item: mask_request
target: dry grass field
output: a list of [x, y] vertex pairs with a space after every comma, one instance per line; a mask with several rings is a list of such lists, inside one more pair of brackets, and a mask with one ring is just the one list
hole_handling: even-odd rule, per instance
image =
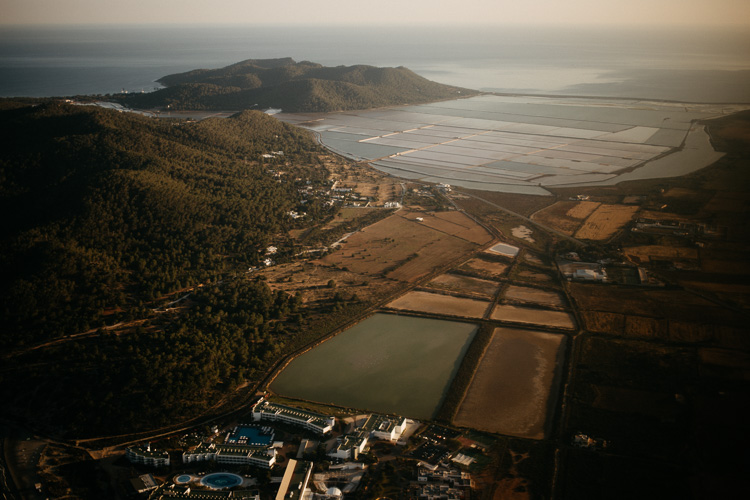
[[573, 329], [575, 328], [575, 321], [572, 315], [566, 312], [532, 308], [509, 305], [498, 305], [494, 309], [491, 315], [491, 319], [543, 326]]
[[620, 205], [601, 205], [586, 219], [583, 225], [575, 234], [575, 238], [594, 240], [605, 240], [611, 237], [625, 225], [629, 223], [639, 208], [638, 206]]
[[[331, 300], [337, 292], [347, 297], [356, 295], [362, 300], [369, 301], [393, 292], [400, 285], [389, 279], [373, 276], [358, 274], [332, 267], [315, 265], [310, 263], [295, 262], [271, 267], [258, 272], [265, 277], [268, 285], [273, 291], [282, 290], [290, 294], [300, 293], [304, 304], [308, 305], [323, 304]], [[329, 288], [328, 283], [331, 279], [336, 283], [335, 288]]]
[[549, 291], [536, 288], [511, 285], [506, 290], [504, 298], [509, 299], [548, 305], [565, 307], [566, 303], [561, 294], [553, 291]]
[[420, 224], [440, 232], [480, 245], [487, 243], [491, 240], [492, 236], [471, 219], [462, 213], [457, 211], [437, 212], [427, 212], [404, 209], [397, 212], [397, 215], [409, 221], [415, 221], [417, 217], [421, 218]]
[[550, 396], [554, 394], [559, 370], [558, 361], [564, 336], [542, 332], [507, 328], [496, 328], [492, 338], [478, 366], [472, 381], [453, 421], [455, 425], [491, 432], [533, 439], [544, 439], [546, 432], [546, 423], [550, 405]]
[[412, 291], [388, 304], [387, 307], [400, 310], [406, 310], [436, 314], [441, 314], [472, 318], [479, 318], [483, 317], [491, 302], [472, 299], [464, 298], [421, 291]]
[[583, 201], [560, 201], [541, 210], [533, 215], [532, 219], [538, 221], [543, 224], [553, 227], [566, 234], [571, 235], [580, 227], [584, 220], [592, 214], [601, 204], [597, 202]]
[[505, 275], [509, 266], [508, 264], [501, 263], [499, 262], [486, 260], [479, 258], [473, 258], [461, 264], [458, 269], [480, 274], [489, 278], [494, 278], [501, 277]]
[[438, 231], [411, 219], [397, 215], [393, 215], [350, 236], [342, 245], [340, 249], [320, 259], [316, 262], [323, 265], [336, 267], [360, 274], [373, 275], [386, 275], [390, 278], [408, 282], [413, 281], [439, 267], [445, 265], [476, 248], [475, 244], [445, 232]]
[[651, 260], [697, 260], [699, 256], [697, 248], [654, 245], [645, 245], [643, 246], [628, 247], [623, 249], [623, 253], [637, 263], [647, 263]]
[[459, 275], [451, 274], [442, 274], [431, 281], [426, 285], [427, 287], [452, 291], [479, 294], [490, 298], [495, 295], [499, 288], [499, 283], [491, 281]]
[[537, 271], [533, 270], [523, 269], [516, 273], [516, 278], [521, 280], [538, 282], [547, 283], [554, 281], [554, 278], [550, 274]]

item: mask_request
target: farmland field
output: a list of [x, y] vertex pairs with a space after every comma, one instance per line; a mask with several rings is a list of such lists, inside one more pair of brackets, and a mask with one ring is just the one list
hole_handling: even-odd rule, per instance
[[595, 240], [604, 240], [609, 238], [613, 235], [629, 222], [638, 210], [639, 206], [619, 205], [601, 205], [587, 218], [583, 225], [575, 234], [576, 238]]
[[532, 218], [541, 223], [555, 228], [567, 235], [571, 235], [580, 227], [583, 222], [601, 204], [594, 202], [560, 201], [535, 213]]
[[466, 276], [451, 274], [444, 274], [437, 277], [425, 286], [430, 287], [454, 291], [475, 293], [491, 297], [496, 293], [499, 288], [499, 283]]
[[571, 329], [575, 328], [575, 321], [572, 315], [566, 312], [507, 305], [497, 305], [493, 311], [491, 317], [492, 319], [512, 322], [554, 327], [567, 328]]
[[489, 277], [499, 277], [504, 275], [509, 267], [508, 264], [476, 258], [473, 258], [460, 265], [458, 269], [476, 273]]
[[383, 314], [376, 314], [297, 358], [288, 365], [270, 385], [271, 390], [283, 396], [386, 413], [394, 413], [413, 418], [427, 419], [432, 417], [439, 407], [462, 359], [476, 332], [474, 324]]
[[543, 439], [546, 435], [548, 415], [552, 407], [561, 368], [560, 360], [564, 347], [563, 336], [543, 332], [506, 328], [496, 328], [491, 341], [480, 363], [454, 420], [455, 425], [531, 439]]
[[565, 302], [561, 294], [557, 292], [539, 289], [530, 287], [525, 287], [512, 285], [508, 287], [505, 293], [505, 298], [556, 306], [565, 306]]
[[[316, 262], [325, 266], [333, 266], [353, 272], [370, 275], [385, 274], [390, 278], [402, 281], [412, 281], [440, 266], [451, 262], [475, 248], [475, 244], [447, 233], [435, 230], [414, 220], [397, 215], [393, 215], [349, 236], [340, 249]], [[452, 224], [457, 232], [467, 231], [465, 227]], [[474, 223], [467, 218], [476, 227]]]
[[420, 291], [412, 291], [388, 304], [387, 307], [402, 310], [408, 310], [436, 314], [444, 314], [464, 317], [479, 318], [483, 317], [490, 303], [490, 302]]

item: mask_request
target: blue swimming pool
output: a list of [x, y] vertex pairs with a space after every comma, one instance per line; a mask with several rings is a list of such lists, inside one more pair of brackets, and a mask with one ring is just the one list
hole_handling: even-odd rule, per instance
[[180, 484], [188, 483], [192, 480], [192, 476], [190, 475], [181, 475], [176, 478], [175, 479], [175, 483]]
[[271, 428], [252, 425], [238, 425], [226, 439], [227, 443], [245, 444], [255, 446], [268, 446], [272, 443], [274, 436], [273, 430]]
[[223, 489], [241, 485], [243, 482], [243, 478], [239, 475], [228, 473], [213, 473], [207, 475], [201, 479], [201, 484], [213, 489]]

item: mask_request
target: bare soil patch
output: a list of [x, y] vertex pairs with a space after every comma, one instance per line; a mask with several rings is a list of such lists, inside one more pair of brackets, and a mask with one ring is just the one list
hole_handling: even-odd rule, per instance
[[505, 298], [510, 299], [562, 307], [566, 305], [564, 298], [559, 293], [530, 287], [512, 285], [507, 288], [505, 294]]
[[388, 304], [387, 307], [402, 310], [408, 310], [436, 314], [443, 314], [455, 316], [474, 318], [481, 318], [491, 303], [486, 301], [451, 296], [420, 291], [412, 291]]
[[631, 220], [639, 208], [638, 206], [624, 205], [601, 205], [587, 218], [583, 225], [575, 234], [576, 238], [595, 240], [605, 240], [612, 236]]
[[570, 313], [560, 311], [556, 311], [509, 305], [497, 305], [492, 313], [491, 318], [497, 320], [554, 327], [575, 329], [575, 321], [573, 317]]
[[480, 363], [454, 420], [454, 424], [489, 432], [493, 432], [533, 439], [544, 439], [552, 389], [559, 374], [558, 359], [564, 336], [541, 332], [507, 328], [496, 328], [491, 341]]

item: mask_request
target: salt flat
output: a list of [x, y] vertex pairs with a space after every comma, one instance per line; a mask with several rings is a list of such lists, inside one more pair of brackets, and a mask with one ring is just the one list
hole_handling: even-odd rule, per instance
[[374, 167], [395, 176], [428, 182], [442, 182], [474, 189], [543, 195], [550, 194], [544, 186], [579, 186], [617, 183], [622, 181], [683, 175], [709, 165], [722, 155], [713, 150], [703, 127], [695, 126], [695, 121], [729, 114], [748, 107], [651, 102], [631, 100], [482, 95], [475, 97], [422, 105], [322, 114], [276, 114], [277, 118], [315, 131], [324, 145], [339, 153], [359, 161], [367, 161]]

